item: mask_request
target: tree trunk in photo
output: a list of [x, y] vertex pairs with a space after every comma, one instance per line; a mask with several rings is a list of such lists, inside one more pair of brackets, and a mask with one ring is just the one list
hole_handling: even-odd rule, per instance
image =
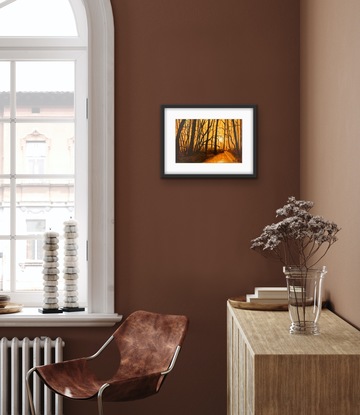
[[242, 120], [239, 120], [239, 131], [240, 129], [239, 134], [239, 156], [242, 157]]
[[228, 120], [224, 120], [224, 129], [223, 146], [223, 151], [227, 150], [226, 143], [226, 141], [228, 134], [229, 129]]
[[209, 152], [208, 151], [208, 145], [210, 138], [210, 132], [212, 125], [212, 120], [208, 120], [208, 128], [206, 134], [205, 149], [205, 153]]
[[206, 120], [199, 120], [198, 126], [197, 129], [197, 133], [194, 145], [194, 149], [197, 154], [200, 151], [203, 144], [203, 135], [204, 137], [203, 131]]
[[187, 154], [190, 155], [192, 155], [193, 154], [194, 144], [195, 139], [196, 131], [197, 120], [195, 119], [193, 120], [191, 120], [192, 127], [191, 128], [191, 134], [189, 146]]
[[236, 125], [234, 118], [232, 121], [233, 127], [234, 136], [235, 142], [235, 147], [236, 147], [235, 149], [238, 156], [240, 154], [239, 149], [238, 134], [237, 136]]
[[217, 118], [216, 123], [215, 130], [214, 145], [214, 153], [216, 156], [217, 152], [217, 141], [218, 125], [219, 121]]
[[184, 125], [186, 121], [186, 119], [184, 119], [180, 122], [176, 136], [176, 155], [179, 156], [180, 156], [180, 138]]

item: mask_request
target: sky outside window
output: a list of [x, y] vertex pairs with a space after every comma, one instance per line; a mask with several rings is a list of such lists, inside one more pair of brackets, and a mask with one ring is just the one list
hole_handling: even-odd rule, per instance
[[71, 6], [68, 0], [16, 0], [11, 2], [5, 1], [0, 1], [0, 36], [78, 36], [76, 25]]

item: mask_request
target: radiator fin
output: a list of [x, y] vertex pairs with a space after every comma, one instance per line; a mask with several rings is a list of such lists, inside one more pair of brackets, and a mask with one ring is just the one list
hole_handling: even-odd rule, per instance
[[[53, 340], [48, 337], [37, 337], [32, 340], [25, 338], [21, 340], [17, 338], [10, 339], [4, 338], [0, 338], [0, 415], [28, 415], [30, 412], [27, 396], [26, 383], [26, 375], [29, 369], [35, 366], [63, 361], [63, 350], [64, 344], [63, 340], [59, 337]], [[36, 413], [47, 415], [63, 415], [62, 397], [56, 395], [40, 381], [37, 375], [34, 375], [32, 381], [32, 388]]]

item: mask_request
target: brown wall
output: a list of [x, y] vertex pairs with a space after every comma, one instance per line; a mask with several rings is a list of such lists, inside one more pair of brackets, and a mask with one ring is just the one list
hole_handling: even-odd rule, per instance
[[[284, 283], [280, 265], [268, 262], [249, 250], [249, 240], [256, 235], [268, 221], [274, 220], [274, 210], [286, 200], [287, 195], [299, 193], [299, 1], [207, 0], [123, 0], [113, 1], [116, 29], [116, 105], [117, 117], [116, 171], [117, 231], [117, 310], [126, 314], [139, 307], [164, 312], [186, 313], [190, 318], [190, 331], [173, 378], [169, 378], [161, 395], [151, 401], [127, 406], [125, 412], [131, 415], [149, 407], [148, 413], [174, 414], [225, 414], [226, 407], [226, 298], [252, 291], [255, 285]], [[160, 104], [237, 104], [254, 103], [258, 105], [259, 177], [254, 180], [160, 179]]]
[[[137, 309], [186, 314], [190, 319], [190, 330], [175, 370], [158, 396], [143, 401], [123, 404], [107, 404], [107, 414], [125, 414], [220, 415], [226, 413], [226, 301], [229, 297], [252, 292], [256, 285], [285, 285], [280, 264], [269, 262], [249, 250], [249, 241], [259, 233], [266, 223], [275, 220], [274, 211], [291, 195], [299, 196], [299, 0], [112, 0], [116, 31], [116, 253], [116, 312], [126, 315]], [[168, 180], [160, 178], [160, 104], [258, 104], [258, 179], [180, 179]], [[61, 335], [67, 343], [66, 358], [93, 352], [113, 329], [84, 329], [1, 329], [6, 336], [19, 336], [39, 334]], [[66, 415], [78, 413], [96, 414], [95, 403], [66, 403]]]
[[360, 328], [360, 303], [358, 299], [360, 288], [359, 270], [360, 262], [359, 250], [360, 242], [360, 201], [359, 184], [360, 166], [359, 162], [360, 146], [359, 100], [360, 92], [360, 25], [360, 2], [356, 0], [330, 0], [301, 0], [301, 7], [301, 196], [315, 201], [317, 212], [338, 223], [342, 229], [337, 243], [331, 250], [323, 262], [328, 266], [329, 272], [326, 278], [326, 289], [336, 312], [356, 326]]

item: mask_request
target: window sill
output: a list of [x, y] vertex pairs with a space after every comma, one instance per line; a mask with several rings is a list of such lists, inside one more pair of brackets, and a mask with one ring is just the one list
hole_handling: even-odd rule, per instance
[[115, 313], [113, 314], [87, 313], [87, 311], [68, 313], [67, 312], [56, 314], [43, 314], [39, 313], [38, 308], [26, 307], [17, 313], [0, 315], [0, 327], [82, 327], [111, 327], [122, 320], [122, 316]]

